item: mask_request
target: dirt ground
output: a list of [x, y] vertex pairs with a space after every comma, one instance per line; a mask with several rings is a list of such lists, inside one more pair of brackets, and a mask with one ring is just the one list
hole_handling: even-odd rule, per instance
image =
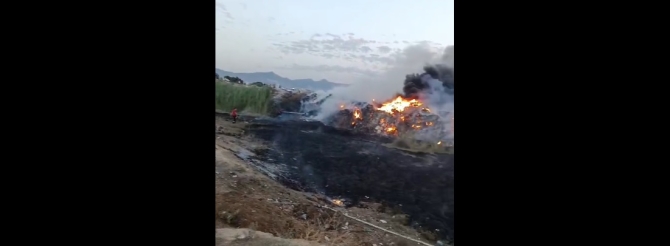
[[[407, 225], [407, 215], [398, 213], [375, 203], [363, 203], [356, 207], [346, 208], [336, 206], [320, 195], [301, 192], [287, 188], [257, 170], [237, 156], [245, 154], [245, 150], [268, 148], [262, 141], [246, 135], [246, 122], [240, 121], [234, 123], [220, 116], [216, 123], [216, 211], [217, 245], [352, 245], [378, 246], [387, 245], [419, 245], [419, 243], [408, 240], [372, 227], [350, 218], [344, 216], [343, 213], [402, 235], [425, 242], [435, 246], [434, 235], [425, 232], [419, 233]], [[325, 208], [324, 205], [333, 209]]]

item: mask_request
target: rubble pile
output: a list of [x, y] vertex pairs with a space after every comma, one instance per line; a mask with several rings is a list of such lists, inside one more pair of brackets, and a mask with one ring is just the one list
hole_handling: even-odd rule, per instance
[[445, 124], [443, 119], [426, 107], [419, 101], [415, 99], [407, 99], [399, 96], [393, 100], [385, 103], [367, 103], [359, 102], [340, 106], [341, 110], [329, 118], [326, 123], [332, 126], [342, 129], [348, 129], [357, 132], [369, 134], [376, 134], [397, 137], [406, 134], [426, 134], [439, 135], [432, 138], [445, 139], [450, 128], [450, 124]]

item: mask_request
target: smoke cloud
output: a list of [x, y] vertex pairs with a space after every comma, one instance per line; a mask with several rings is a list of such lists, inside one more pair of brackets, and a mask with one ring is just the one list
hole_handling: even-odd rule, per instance
[[[339, 87], [327, 92], [321, 93], [320, 96], [333, 95], [321, 105], [321, 113], [314, 118], [322, 120], [339, 111], [342, 104], [348, 105], [352, 102], [369, 102], [374, 99], [379, 102], [388, 100], [398, 94], [402, 94], [406, 97], [419, 98], [439, 116], [443, 125], [440, 129], [447, 129], [448, 137], [453, 139], [452, 122], [453, 117], [454, 70], [454, 46], [448, 46], [442, 52], [434, 50], [429, 46], [424, 44], [418, 44], [406, 48], [395, 57], [394, 62], [386, 71], [377, 76], [365, 81], [358, 81], [347, 87]], [[417, 134], [417, 138], [435, 138], [435, 132], [421, 132]], [[423, 73], [416, 73], [423, 68]]]
[[404, 83], [403, 92], [405, 93], [405, 97], [416, 98], [423, 92], [428, 89], [435, 90], [435, 88], [431, 89], [432, 84], [432, 80], [437, 80], [441, 86], [446, 89], [441, 92], [453, 94], [453, 84], [454, 80], [453, 73], [453, 69], [441, 64], [424, 66], [424, 74], [411, 74], [406, 76]]
[[453, 69], [454, 59], [453, 46], [450, 46], [445, 49], [439, 64], [424, 66], [424, 73], [407, 75], [404, 82], [403, 91], [406, 97], [419, 99], [425, 103], [436, 114], [440, 117], [436, 128], [426, 128], [418, 132], [415, 137], [422, 140], [431, 141], [437, 141], [448, 140], [453, 141], [454, 137], [453, 130], [454, 106], [454, 67]]

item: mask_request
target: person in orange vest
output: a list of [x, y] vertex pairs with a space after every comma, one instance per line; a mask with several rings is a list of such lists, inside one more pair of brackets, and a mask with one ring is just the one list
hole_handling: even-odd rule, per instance
[[233, 123], [236, 123], [237, 115], [237, 110], [236, 108], [232, 110], [231, 112], [232, 120], [233, 118]]

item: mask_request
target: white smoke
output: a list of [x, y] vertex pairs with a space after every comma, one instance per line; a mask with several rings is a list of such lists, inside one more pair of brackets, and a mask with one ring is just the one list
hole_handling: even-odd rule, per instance
[[[325, 96], [331, 94], [333, 95], [321, 105], [321, 111], [314, 119], [323, 120], [339, 111], [342, 104], [347, 105], [354, 101], [358, 102], [385, 101], [392, 98], [397, 94], [403, 92], [403, 82], [408, 74], [414, 74], [420, 71], [425, 66], [431, 64], [440, 64], [452, 69], [453, 75], [454, 61], [454, 46], [448, 46], [442, 52], [433, 49], [424, 43], [407, 47], [403, 51], [396, 55], [394, 61], [387, 70], [368, 80], [357, 81], [346, 87], [338, 87], [321, 95]], [[435, 128], [441, 130], [439, 135], [434, 132], [421, 131], [416, 134], [418, 138], [432, 141], [437, 137], [451, 139], [453, 140], [452, 121], [454, 109], [453, 89], [446, 89], [441, 81], [425, 74], [421, 79], [428, 87], [419, 92], [420, 99], [440, 117], [440, 126]]]
[[431, 112], [439, 116], [439, 119], [433, 127], [429, 128], [425, 128], [418, 132], [415, 136], [417, 139], [434, 142], [441, 141], [453, 141], [454, 137], [453, 129], [454, 101], [453, 93], [448, 93], [443, 85], [442, 81], [432, 78], [430, 75], [426, 74], [420, 78], [429, 86], [419, 93], [419, 99], [427, 106], [431, 109]]
[[322, 111], [321, 116], [326, 117], [339, 109], [340, 103], [348, 103], [352, 101], [368, 102], [373, 99], [380, 100], [386, 100], [391, 98], [397, 93], [402, 93], [402, 84], [407, 74], [415, 73], [421, 69], [424, 65], [434, 63], [440, 60], [442, 55], [427, 45], [421, 44], [407, 47], [401, 52], [395, 55], [393, 63], [385, 71], [374, 77], [367, 79], [353, 82], [350, 86], [344, 87], [338, 87], [323, 94], [333, 94], [332, 98], [322, 104]]
[[442, 64], [446, 65], [449, 67], [454, 68], [454, 47], [453, 45], [445, 48], [443, 55], [441, 59], [442, 60]]

